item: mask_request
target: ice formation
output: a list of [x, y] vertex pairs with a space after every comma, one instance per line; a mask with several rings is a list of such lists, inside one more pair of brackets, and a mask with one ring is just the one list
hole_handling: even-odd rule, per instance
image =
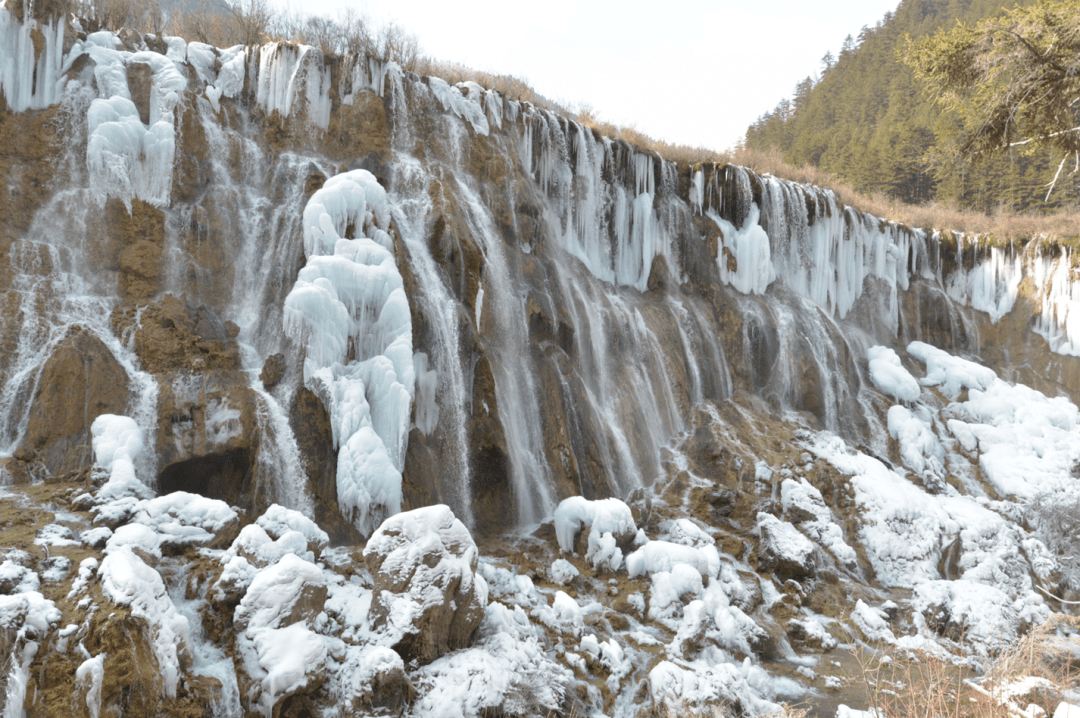
[[149, 496], [149, 491], [135, 475], [134, 461], [144, 450], [144, 441], [142, 432], [134, 420], [125, 416], [103, 414], [97, 417], [91, 426], [92, 444], [95, 457], [95, 464], [108, 473], [108, 481], [97, 493], [102, 499], [117, 498], [126, 495], [141, 497]]
[[[473, 399], [464, 331], [517, 351], [510, 374], [539, 375], [526, 343], [509, 340], [522, 283], [509, 269], [543, 251], [547, 285], [573, 299], [530, 315], [525, 332], [554, 330], [544, 347], [590, 366], [583, 393], [565, 395], [596, 404], [580, 416], [606, 428], [595, 456], [561, 457], [581, 473], [599, 456], [621, 496], [674, 468], [691, 484], [700, 480], [674, 445], [691, 426], [682, 413], [735, 394], [734, 373], [696, 307], [684, 258], [706, 221], [721, 232], [708, 264], [746, 313], [743, 343], [782, 365], [793, 365], [790, 338], [845, 334], [855, 385], [866, 378], [895, 405], [870, 428], [904, 468], [854, 449], [833, 434], [805, 431], [794, 441], [843, 474], [859, 519], [848, 523], [809, 480], [811, 461], [784, 464], [762, 456], [736, 468], [769, 509], [747, 515], [759, 527], [756, 545], [795, 565], [819, 558], [838, 573], [865, 569], [864, 552], [880, 586], [911, 590], [914, 636], [896, 636], [888, 604], [857, 602], [848, 619], [868, 640], [924, 647], [939, 639], [925, 616], [952, 616], [974, 625], [971, 638], [984, 645], [1048, 614], [1036, 585], [1050, 582], [1056, 559], [1012, 519], [1039, 493], [1072, 490], [1080, 418], [1073, 403], [1006, 382], [976, 362], [914, 341], [906, 353], [927, 368], [919, 381], [885, 342], [898, 333], [902, 292], [915, 279], [998, 322], [1035, 281], [1036, 327], [1054, 353], [1080, 356], [1080, 297], [1069, 251], [1054, 257], [959, 240], [958, 269], [944, 275], [941, 237], [891, 224], [841, 206], [832, 193], [731, 167], [690, 171], [575, 123], [469, 83], [422, 82], [372, 58], [349, 56], [336, 68], [316, 48], [286, 44], [222, 49], [165, 37], [163, 54], [99, 32], [72, 42], [64, 21], [20, 23], [0, 9], [0, 92], [12, 110], [40, 109], [78, 94], [86, 108], [89, 193], [169, 206], [179, 113], [194, 111], [211, 137], [235, 108], [313, 137], [331, 126], [332, 94], [345, 106], [362, 106], [361, 92], [374, 91], [393, 116], [394, 201], [367, 171], [332, 176], [303, 209], [304, 266], [285, 304], [283, 327], [305, 353], [303, 379], [328, 408], [338, 457], [339, 505], [385, 559], [377, 576], [303, 514], [275, 505], [240, 531], [238, 513], [223, 503], [181, 492], [155, 498], [134, 472], [145, 439], [132, 418], [99, 416], [91, 430], [100, 490], [76, 501], [95, 526], [75, 529], [58, 517], [36, 530], [35, 550], [98, 550], [101, 556], [82, 560], [66, 595], [85, 610], [97, 579], [107, 599], [146, 619], [166, 693], [176, 692], [188, 652], [206, 649], [198, 612], [230, 605], [249, 702], [268, 715], [287, 696], [325, 680], [326, 692], [349, 701], [368, 701], [374, 684], [406, 673], [417, 693], [412, 716], [551, 710], [579, 689], [593, 709], [610, 693], [616, 716], [636, 713], [638, 699], [702, 706], [724, 700], [761, 713], [805, 687], [768, 675], [757, 660], [766, 637], [754, 621], [802, 589], [768, 576], [743, 582], [751, 565], [719, 550], [722, 531], [700, 518], [668, 518], [639, 531], [625, 502], [570, 497], [554, 511], [555, 545], [531, 575], [511, 563], [482, 558], [464, 525], [444, 506], [402, 516], [402, 472], [416, 385], [425, 394], [415, 425], [426, 436], [489, 407]], [[50, 632], [60, 613], [41, 593], [69, 572], [54, 556], [34, 569], [12, 553], [0, 565], [0, 624], [20, 633], [8, 683], [8, 704], [22, 705], [40, 633]], [[508, 245], [462, 159], [474, 134], [516, 149], [513, 160], [535, 181], [541, 242], [516, 225], [517, 246]], [[419, 267], [438, 187], [467, 209], [467, 229], [483, 259], [471, 319], [440, 283], [443, 266]], [[420, 666], [391, 648], [454, 581], [471, 589], [479, 623], [470, 644]], [[447, 304], [431, 356], [413, 354], [411, 314], [394, 246], [412, 221], [407, 253], [423, 290]], [[442, 114], [449, 141], [430, 171], [414, 158], [408, 101], [419, 97]], [[500, 416], [509, 433], [542, 423], [527, 401], [538, 387], [509, 381], [496, 377]], [[541, 444], [509, 436], [508, 451], [525, 487], [549, 481]], [[83, 657], [76, 673], [90, 714], [100, 712], [104, 655]], [[810, 641], [832, 645], [831, 619], [804, 612], [790, 621]], [[202, 563], [211, 580], [190, 599], [176, 553]], [[643, 299], [652, 277], [668, 282], [661, 320]], [[213, 438], [233, 439], [237, 410], [221, 405]], [[783, 413], [799, 382], [781, 366], [775, 384]], [[149, 95], [135, 98], [127, 73], [141, 64], [150, 69]], [[83, 54], [93, 60], [94, 85], [63, 74]], [[249, 137], [243, 140], [243, 171], [270, 167]], [[670, 372], [661, 344], [681, 345], [686, 367]], [[411, 579], [396, 592], [372, 588], [396, 570]], [[390, 607], [387, 625], [374, 628], [368, 617], [381, 600]], [[809, 363], [833, 373], [836, 356], [816, 351]], [[169, 208], [168, 222], [196, 226], [200, 220]], [[585, 562], [570, 553], [587, 524]], [[767, 329], [790, 341], [775, 354]]]
[[[167, 206], [170, 201], [175, 150], [178, 105], [187, 85], [184, 58], [172, 58], [147, 50], [136, 52], [118, 50], [115, 36], [107, 32], [89, 34], [86, 40], [77, 42], [67, 59], [69, 63], [84, 53], [94, 62], [94, 79], [100, 96], [92, 100], [87, 111], [88, 135], [86, 158], [93, 189], [102, 205], [107, 197], [117, 197], [129, 205], [135, 196], [156, 206]], [[139, 63], [147, 65], [152, 72], [149, 97], [145, 98], [148, 121], [144, 122], [128, 87], [128, 68]]]
[[[257, 82], [256, 100], [268, 114], [279, 113], [282, 123], [295, 112], [299, 115], [302, 111], [312, 124], [324, 130], [328, 127], [330, 120], [331, 102], [329, 94], [331, 87], [331, 75], [329, 65], [323, 61], [322, 51], [307, 45], [272, 42], [258, 49]], [[253, 54], [252, 65], [256, 61]]]
[[307, 262], [285, 302], [285, 331], [305, 347], [304, 382], [320, 397], [330, 413], [338, 455], [337, 484], [339, 505], [360, 531], [369, 535], [384, 517], [401, 511], [401, 478], [415, 386], [411, 317], [402, 279], [395, 262], [389, 230], [390, 211], [386, 193], [369, 171], [356, 170], [332, 177], [310, 199], [304, 211], [304, 245]]
[[1038, 316], [1035, 330], [1044, 336], [1053, 352], [1080, 357], [1080, 277], [1074, 265], [1072, 251], [1063, 248], [1057, 259], [1046, 254], [1033, 259], [1033, 274], [1036, 286], [1041, 294], [1041, 312]]
[[[15, 112], [43, 109], [60, 101], [67, 82], [66, 71], [75, 57], [70, 54], [65, 58], [64, 50], [65, 20], [61, 17], [46, 21], [33, 20], [23, 23], [5, 8], [0, 8], [0, 47], [5, 48], [0, 60], [0, 93], [4, 96], [8, 109]], [[36, 48], [33, 33], [38, 31], [44, 42], [43, 51], [39, 53]]]
[[899, 357], [893, 349], [879, 345], [870, 348], [867, 353], [869, 364], [870, 378], [878, 389], [900, 401], [912, 402], [917, 400], [921, 393], [921, 388], [918, 382], [903, 366]]
[[[911, 275], [931, 276], [925, 235], [894, 224], [882, 223], [840, 206], [832, 192], [784, 181], [768, 176], [762, 178], [761, 204], [750, 200], [750, 181], [746, 169], [728, 166], [723, 172], [734, 173], [735, 201], [745, 203], [734, 207], [736, 223], [722, 217], [723, 193], [719, 188], [708, 187], [708, 198], [700, 198], [706, 214], [719, 228], [723, 238], [718, 247], [717, 261], [723, 281], [743, 293], [762, 294], [777, 279], [797, 294], [808, 299], [832, 315], [844, 318], [864, 291], [866, 279], [880, 280], [890, 289], [885, 313], [895, 329], [898, 318], [897, 289], [907, 289]], [[700, 200], [695, 194], [692, 204]]]
[[589, 525], [586, 560], [596, 568], [606, 567], [616, 571], [623, 563], [623, 551], [617, 546], [618, 540], [634, 536], [637, 532], [632, 513], [626, 504], [615, 498], [590, 501], [581, 497], [571, 497], [561, 502], [555, 512], [555, 528], [561, 550], [565, 552], [573, 552], [576, 537], [584, 525]]

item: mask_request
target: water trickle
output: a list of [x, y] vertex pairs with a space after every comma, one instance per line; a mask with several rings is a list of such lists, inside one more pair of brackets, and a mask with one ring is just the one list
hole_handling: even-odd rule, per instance
[[[457, 305], [431, 252], [427, 239], [431, 227], [433, 209], [429, 194], [432, 177], [419, 161], [408, 155], [397, 153], [393, 165], [394, 179], [390, 194], [394, 224], [409, 254], [411, 271], [416, 275], [419, 295], [410, 297], [410, 301], [419, 303], [430, 323], [433, 345], [423, 367], [435, 373], [437, 388], [434, 394], [438, 404], [437, 420], [442, 428], [441, 453], [446, 463], [445, 495], [441, 498], [467, 526], [474, 525], [471, 492], [472, 469], [469, 457], [468, 428], [472, 407], [470, 384], [466, 382], [460, 345]], [[423, 417], [425, 428], [435, 431], [431, 407]], [[399, 87], [400, 79], [393, 74], [391, 87]], [[434, 380], [427, 372], [424, 376], [429, 384]]]

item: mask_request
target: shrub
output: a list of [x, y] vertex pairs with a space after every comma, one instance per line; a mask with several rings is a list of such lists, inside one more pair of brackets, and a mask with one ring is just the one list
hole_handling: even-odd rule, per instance
[[1028, 519], [1038, 537], [1054, 555], [1062, 571], [1062, 585], [1073, 590], [1080, 590], [1080, 492], [1067, 493], [1047, 492], [1037, 496], [1028, 507]]

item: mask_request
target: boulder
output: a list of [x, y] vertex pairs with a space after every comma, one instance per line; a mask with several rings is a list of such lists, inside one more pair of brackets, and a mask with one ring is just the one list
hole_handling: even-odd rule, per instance
[[286, 361], [284, 355], [279, 352], [268, 357], [260, 374], [260, 378], [265, 388], [269, 389], [277, 385], [283, 377], [287, 368]]
[[760, 537], [758, 556], [759, 567], [764, 570], [770, 570], [782, 581], [792, 580], [799, 581], [812, 577], [816, 567], [813, 543], [808, 539], [791, 524], [780, 520], [770, 514], [759, 513], [757, 530]]
[[391, 649], [380, 646], [367, 646], [359, 651], [359, 656], [355, 663], [354, 684], [360, 690], [354, 701], [354, 709], [359, 713], [367, 714], [374, 710], [386, 710], [396, 714], [404, 713], [403, 709], [412, 701], [415, 695], [415, 690], [405, 671], [404, 663], [399, 655]]
[[446, 505], [435, 505], [395, 515], [387, 519], [370, 538], [364, 552], [365, 561], [373, 578], [373, 598], [369, 614], [372, 629], [386, 634], [392, 646], [406, 662], [417, 660], [423, 664], [429, 663], [448, 651], [466, 647], [483, 618], [488, 594], [486, 581], [476, 573], [478, 550], [468, 530]]
[[234, 614], [234, 624], [237, 630], [279, 629], [301, 622], [310, 623], [323, 609], [328, 593], [322, 573], [315, 565], [289, 552], [276, 563], [261, 570], [256, 574]]
[[103, 414], [122, 414], [126, 410], [131, 394], [127, 373], [104, 343], [89, 330], [76, 326], [59, 342], [43, 368], [31, 406], [26, 432], [19, 452], [20, 456], [37, 458], [49, 474], [62, 474], [90, 466], [92, 462], [90, 427], [96, 417]]

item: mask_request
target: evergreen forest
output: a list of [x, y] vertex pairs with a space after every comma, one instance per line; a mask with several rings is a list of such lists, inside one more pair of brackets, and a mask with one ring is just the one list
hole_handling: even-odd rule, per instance
[[900, 57], [909, 38], [914, 39], [1000, 15], [1009, 8], [1034, 5], [1033, 0], [902, 0], [896, 11], [887, 13], [874, 27], [864, 27], [857, 37], [847, 37], [837, 57], [828, 52], [823, 59], [819, 77], [807, 77], [796, 86], [792, 98], [782, 100], [774, 110], [763, 115], [747, 130], [745, 145], [750, 150], [779, 149], [788, 165], [813, 165], [840, 178], [864, 195], [881, 195], [906, 203], [943, 202], [982, 212], [1043, 213], [1074, 206], [1080, 196], [1080, 174], [1059, 182], [1047, 201], [1047, 184], [1052, 179], [1064, 153], [1045, 149], [1013, 149], [976, 161], [948, 161], [950, 144], [961, 130], [960, 118], [937, 103]]

